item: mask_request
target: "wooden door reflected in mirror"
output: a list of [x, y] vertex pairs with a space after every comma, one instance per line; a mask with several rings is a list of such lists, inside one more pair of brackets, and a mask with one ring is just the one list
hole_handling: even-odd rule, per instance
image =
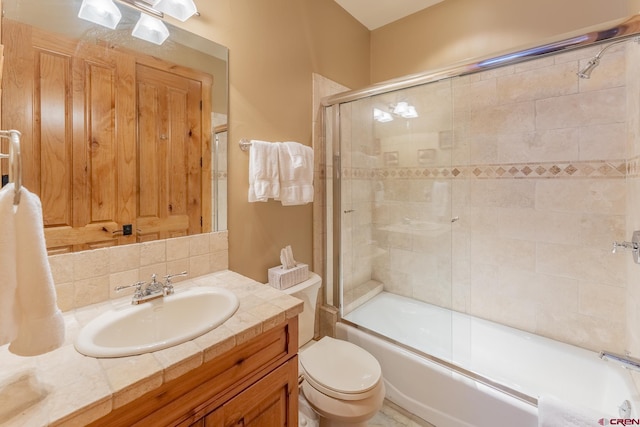
[[[212, 77], [205, 73], [105, 44], [78, 41], [24, 24], [5, 19], [2, 27], [5, 52], [2, 123], [4, 128], [18, 129], [22, 131], [23, 184], [42, 199], [47, 245], [50, 253], [61, 253], [191, 234], [211, 230], [210, 136]], [[128, 228], [132, 235], [123, 235]]]

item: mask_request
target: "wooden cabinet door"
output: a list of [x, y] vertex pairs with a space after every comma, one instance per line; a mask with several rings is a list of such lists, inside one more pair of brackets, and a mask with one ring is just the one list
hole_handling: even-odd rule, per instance
[[202, 232], [202, 138], [203, 130], [201, 114], [202, 96], [202, 82], [169, 71], [138, 64], [136, 72], [138, 113], [138, 173], [137, 224], [139, 241], [161, 239]]
[[236, 396], [216, 410], [207, 415], [204, 420], [204, 427], [297, 427], [298, 423], [297, 401], [298, 397], [297, 372], [298, 372], [297, 359], [294, 357]]
[[19, 23], [5, 20], [3, 27], [3, 39], [6, 43], [2, 127], [22, 131], [23, 183], [27, 189], [39, 195], [42, 202], [47, 245], [51, 254], [133, 242], [134, 237], [114, 236], [113, 232], [135, 220], [135, 94], [134, 90], [135, 60], [132, 56], [91, 44], [78, 42]]

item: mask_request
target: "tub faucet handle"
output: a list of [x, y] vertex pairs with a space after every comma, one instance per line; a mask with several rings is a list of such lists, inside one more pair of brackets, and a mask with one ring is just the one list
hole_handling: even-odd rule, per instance
[[640, 264], [640, 231], [637, 230], [633, 232], [631, 242], [626, 241], [620, 242], [614, 241], [612, 248], [612, 253], [617, 253], [618, 249], [622, 248], [624, 250], [631, 250], [634, 262]]

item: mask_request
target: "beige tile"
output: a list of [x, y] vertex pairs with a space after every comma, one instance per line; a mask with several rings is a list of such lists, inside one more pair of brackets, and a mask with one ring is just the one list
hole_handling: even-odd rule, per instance
[[126, 245], [113, 247], [108, 249], [110, 266], [110, 273], [116, 273], [124, 271], [131, 270], [138, 268], [140, 264], [140, 245], [136, 244]]
[[251, 309], [251, 313], [262, 320], [262, 331], [265, 332], [285, 322], [286, 320], [286, 314], [278, 307], [272, 304], [264, 302], [258, 305]]
[[189, 236], [189, 256], [192, 257], [196, 256], [205, 255], [209, 253], [210, 243], [210, 239], [209, 234], [199, 234], [197, 235]]
[[585, 315], [597, 317], [605, 319], [610, 319], [619, 323], [624, 324], [626, 317], [626, 312], [624, 308], [626, 304], [626, 299], [627, 291], [623, 288], [612, 286], [584, 282], [580, 284], [580, 307], [579, 312]]
[[536, 270], [541, 273], [587, 281], [592, 281], [624, 288], [626, 284], [626, 277], [625, 260], [612, 254], [609, 248], [602, 249], [579, 245], [567, 244], [554, 244], [538, 243], [537, 247]]
[[189, 274], [194, 277], [207, 274], [211, 271], [210, 264], [210, 255], [208, 254], [192, 256], [189, 259]]
[[190, 237], [186, 236], [176, 238], [168, 239], [166, 243], [166, 257], [167, 261], [173, 261], [185, 259], [189, 257]]
[[73, 257], [73, 262], [74, 280], [80, 280], [107, 275], [109, 271], [110, 262], [108, 249], [97, 249], [95, 250], [87, 251], [75, 253]]
[[535, 104], [535, 128], [541, 130], [616, 123], [626, 121], [626, 112], [625, 103], [621, 103], [620, 99], [625, 99], [624, 88], [614, 88], [565, 96], [537, 100]]
[[113, 405], [114, 409], [124, 405], [132, 401], [150, 391], [161, 386], [163, 382], [163, 374], [162, 367], [152, 354], [148, 353], [142, 355], [130, 357], [124, 357], [112, 359], [100, 359], [100, 363], [103, 368], [113, 396]]
[[210, 254], [210, 271], [215, 272], [225, 270], [229, 268], [229, 256], [228, 251], [221, 251], [215, 252]]
[[54, 281], [57, 284], [63, 283], [72, 282], [74, 278], [74, 271], [73, 258], [76, 254], [62, 254], [48, 257], [49, 263]]
[[153, 354], [154, 357], [164, 369], [164, 381], [165, 383], [177, 378], [202, 365], [203, 361], [203, 350], [195, 343], [190, 341], [155, 352]]
[[249, 340], [259, 335], [262, 331], [262, 321], [251, 313], [239, 311], [231, 318], [224, 323], [225, 326], [236, 334], [236, 344], [240, 344]]
[[621, 179], [586, 179], [584, 180], [540, 180], [536, 181], [535, 198], [535, 208], [544, 211], [608, 214], [617, 214], [624, 211], [626, 203], [625, 181]]
[[558, 97], [570, 94], [575, 94], [578, 90], [578, 80], [575, 74], [575, 68], [573, 63], [565, 63], [519, 72], [501, 77], [497, 79], [497, 96], [499, 104], [505, 104], [554, 97]]
[[152, 280], [152, 275], [155, 274], [157, 278], [157, 280], [161, 280], [162, 277], [168, 274], [167, 271], [167, 264], [163, 262], [159, 263], [151, 264], [140, 267], [139, 272], [139, 276], [141, 281], [147, 282]]
[[474, 135], [507, 133], [515, 133], [532, 132], [535, 128], [537, 120], [537, 107], [534, 108], [534, 102], [520, 102], [515, 104], [501, 105], [480, 109], [471, 113], [470, 130]]
[[580, 160], [609, 160], [624, 159], [626, 156], [626, 127], [624, 123], [609, 124], [580, 127]]
[[67, 311], [71, 310], [76, 307], [75, 304], [75, 289], [74, 285], [71, 281], [70, 283], [60, 283], [55, 285], [57, 303], [58, 307], [63, 311]]
[[81, 280], [76, 280], [74, 283], [74, 307], [80, 307], [105, 301], [109, 299], [110, 292], [109, 289], [110, 286], [109, 275], [102, 276]]
[[159, 241], [146, 242], [140, 244], [140, 266], [148, 266], [153, 264], [164, 263], [166, 260], [166, 240], [161, 240]]
[[222, 325], [209, 332], [196, 338], [194, 342], [199, 348], [203, 350], [203, 363], [206, 363], [236, 346], [236, 342], [234, 332], [225, 325]]
[[222, 232], [216, 232], [210, 234], [210, 252], [228, 251], [228, 234], [227, 230]]
[[496, 137], [497, 162], [506, 164], [522, 162], [542, 162], [565, 161], [568, 159], [578, 159], [580, 155], [580, 130], [577, 128], [568, 128], [566, 129], [556, 129], [526, 133], [501, 134]]

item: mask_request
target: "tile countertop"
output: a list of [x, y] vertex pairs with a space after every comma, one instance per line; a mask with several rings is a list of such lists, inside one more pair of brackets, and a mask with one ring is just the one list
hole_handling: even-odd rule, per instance
[[239, 297], [240, 305], [236, 313], [219, 327], [191, 341], [159, 351], [135, 356], [106, 359], [87, 357], [77, 352], [73, 345], [80, 328], [98, 315], [116, 305], [129, 304], [131, 296], [85, 307], [64, 313], [66, 325], [66, 341], [64, 346], [47, 354], [34, 357], [20, 357], [8, 352], [8, 345], [0, 346], [0, 426], [82, 426], [105, 415], [169, 381], [178, 377], [246, 341], [299, 314], [302, 310], [301, 301], [267, 285], [261, 284], [232, 271], [222, 271], [175, 283], [176, 290], [194, 286], [216, 286], [233, 291]]

